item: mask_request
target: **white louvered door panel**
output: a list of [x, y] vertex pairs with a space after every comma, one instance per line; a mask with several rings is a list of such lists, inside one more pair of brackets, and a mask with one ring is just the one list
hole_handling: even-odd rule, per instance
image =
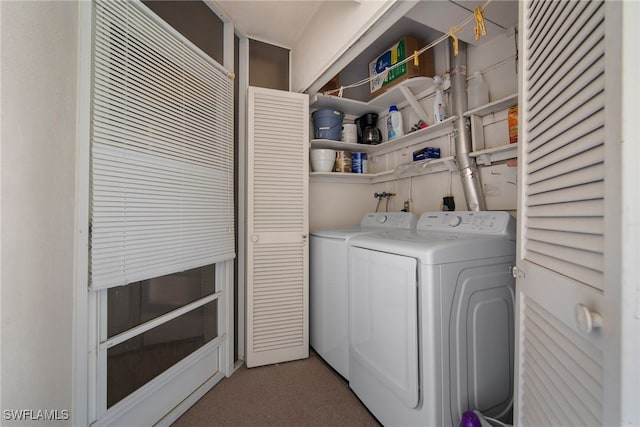
[[[615, 28], [620, 16], [613, 5], [600, 1], [528, 1], [520, 5], [521, 53], [520, 122], [520, 188], [517, 299], [517, 374], [514, 424], [525, 426], [602, 426], [617, 418], [615, 403], [606, 397], [608, 392], [616, 389], [620, 382], [614, 359], [620, 345], [615, 299], [619, 289], [615, 282], [618, 268], [615, 240], [619, 238], [615, 212], [621, 200], [616, 190], [620, 179], [618, 106], [615, 99], [621, 94], [615, 65], [621, 60], [616, 40]], [[581, 304], [590, 312], [602, 315], [603, 325], [588, 332], [579, 327], [575, 310]]]
[[252, 367], [308, 357], [308, 148], [309, 128], [308, 95], [251, 87], [248, 93], [247, 198], [247, 285], [247, 322], [246, 365]]

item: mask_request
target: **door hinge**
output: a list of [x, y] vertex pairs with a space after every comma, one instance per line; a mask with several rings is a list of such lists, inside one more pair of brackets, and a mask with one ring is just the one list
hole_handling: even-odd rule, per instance
[[524, 279], [526, 276], [524, 272], [516, 266], [510, 266], [509, 269], [511, 274], [514, 279]]

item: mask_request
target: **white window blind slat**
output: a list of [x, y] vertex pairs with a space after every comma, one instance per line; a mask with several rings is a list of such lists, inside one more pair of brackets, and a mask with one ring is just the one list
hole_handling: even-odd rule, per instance
[[[110, 117], [110, 122], [115, 122], [121, 125], [125, 122], [129, 124], [127, 128], [122, 129], [123, 133], [127, 129], [131, 132], [137, 130], [143, 135], [148, 134], [150, 125], [153, 124], [153, 130], [161, 130], [165, 132], [166, 137], [187, 135], [193, 138], [190, 145], [197, 147], [210, 138], [210, 134], [206, 131], [211, 131], [212, 126], [205, 123], [200, 123], [202, 119], [210, 120], [215, 118], [215, 116], [203, 116], [199, 117], [195, 114], [189, 112], [189, 116], [182, 117], [183, 111], [159, 111], [147, 102], [139, 102], [130, 98], [126, 105], [122, 105], [117, 111], [111, 106], [121, 101], [108, 99], [109, 104], [105, 104], [101, 99], [96, 105], [98, 111]], [[176, 114], [180, 115], [180, 121], [175, 122]], [[134, 119], [130, 119], [131, 115], [135, 115]]]
[[94, 9], [96, 26], [94, 42], [91, 183], [91, 288], [98, 289], [111, 287], [194, 268], [232, 258], [235, 250], [233, 215], [233, 83], [223, 68], [215, 63], [182, 37], [151, 15], [140, 2], [118, 1], [97, 1]]
[[[191, 46], [191, 43], [182, 37], [176, 37], [175, 32], [170, 31], [150, 17], [146, 10], [141, 7], [132, 8], [126, 2], [120, 2], [112, 4], [109, 8], [102, 9], [98, 11], [97, 16], [107, 20], [111, 26], [115, 26], [119, 28], [121, 33], [129, 35], [134, 35], [144, 39], [147, 43], [144, 47], [154, 45], [149, 41], [155, 41], [164, 46], [165, 51], [171, 54], [171, 58], [179, 58], [186, 64], [188, 59], [195, 64], [202, 64], [211, 61]], [[194, 67], [194, 70], [198, 70], [205, 74], [210, 72], [210, 67], [207, 66], [200, 69]], [[185, 51], [184, 46], [191, 47]]]
[[[169, 146], [165, 149], [165, 144], [151, 138], [136, 138], [136, 136], [121, 138], [103, 138], [102, 130], [94, 128], [94, 138], [97, 148], [116, 147], [126, 144], [130, 155], [125, 160], [130, 163], [138, 161], [132, 157], [134, 151], [144, 152], [149, 146], [155, 142], [156, 150], [155, 155], [159, 158], [163, 158], [170, 159], [182, 153], [183, 161], [188, 161], [194, 165], [206, 165], [215, 166], [225, 169], [231, 167], [228, 162], [224, 157], [229, 157], [225, 151], [217, 150], [212, 150], [212, 154], [217, 154], [221, 158], [215, 158], [210, 155], [206, 157], [189, 158], [189, 159], [184, 158], [188, 150], [184, 150], [180, 151], [177, 145]], [[96, 166], [107, 168], [114, 164], [121, 163], [114, 156], [112, 152], [102, 156], [102, 153], [96, 152], [95, 157], [99, 162]], [[124, 155], [119, 157], [124, 160]], [[164, 151], [158, 151], [160, 147]]]

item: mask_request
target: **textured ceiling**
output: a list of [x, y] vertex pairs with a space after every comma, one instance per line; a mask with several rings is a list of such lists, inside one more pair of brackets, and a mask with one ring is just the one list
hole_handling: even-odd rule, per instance
[[316, 12], [325, 1], [311, 0], [294, 0], [284, 1], [262, 0], [215, 0], [215, 2], [231, 20], [239, 31], [249, 38], [267, 42], [284, 47], [291, 48], [306, 26], [311, 20]]
[[[214, 2], [234, 24], [237, 29], [247, 37], [288, 48], [293, 47], [295, 43], [321, 6], [326, 3], [347, 2], [364, 3], [378, 0], [208, 0]], [[406, 17], [442, 32], [447, 32], [452, 25], [463, 20], [473, 13], [474, 8], [485, 4], [487, 0], [452, 0], [448, 1], [436, 0], [424, 0], [415, 2], [416, 6]], [[486, 9], [485, 16], [493, 36], [517, 24], [518, 0], [492, 0]], [[468, 25], [467, 40], [463, 34], [461, 39], [474, 44], [472, 25]]]

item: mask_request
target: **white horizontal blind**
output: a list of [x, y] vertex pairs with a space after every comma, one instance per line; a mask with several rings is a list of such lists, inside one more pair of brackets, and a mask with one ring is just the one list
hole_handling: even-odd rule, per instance
[[234, 257], [233, 189], [233, 86], [227, 72], [163, 22], [138, 1], [97, 1], [94, 8], [95, 30], [93, 45], [93, 92], [91, 158], [91, 287], [95, 289], [117, 286], [217, 262]]
[[600, 1], [586, 2], [542, 2], [529, 2], [527, 12], [530, 37], [525, 41], [528, 54], [528, 64], [525, 79], [527, 98], [525, 104], [528, 120], [525, 128], [527, 161], [525, 165], [527, 186], [526, 197], [526, 212], [527, 230], [524, 258], [539, 265], [598, 289], [603, 289], [604, 253], [604, 173], [605, 169], [604, 146], [604, 3]]

